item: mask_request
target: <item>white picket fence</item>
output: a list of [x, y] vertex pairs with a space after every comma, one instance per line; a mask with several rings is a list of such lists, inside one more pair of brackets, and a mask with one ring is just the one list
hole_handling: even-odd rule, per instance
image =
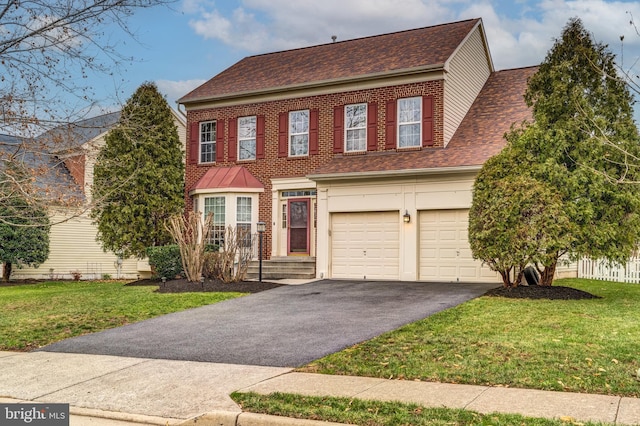
[[578, 277], [583, 278], [630, 283], [640, 283], [640, 257], [632, 257], [627, 264], [623, 265], [616, 264], [610, 266], [607, 261], [584, 258], [578, 262]]

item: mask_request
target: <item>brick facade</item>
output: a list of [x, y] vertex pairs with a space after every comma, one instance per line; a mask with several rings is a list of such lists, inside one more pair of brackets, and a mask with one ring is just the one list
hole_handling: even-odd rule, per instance
[[[211, 164], [186, 164], [185, 186], [186, 190], [185, 197], [187, 209], [192, 209], [192, 204], [188, 192], [211, 167], [226, 167], [234, 165], [242, 165], [261, 181], [265, 188], [259, 199], [259, 216], [257, 220], [266, 222], [267, 228], [265, 235], [265, 253], [271, 253], [273, 216], [272, 207], [271, 178], [303, 177], [331, 161], [335, 155], [370, 155], [371, 152], [350, 154], [333, 154], [334, 107], [354, 103], [377, 103], [377, 152], [385, 151], [386, 119], [386, 102], [401, 98], [417, 96], [433, 96], [433, 146], [420, 149], [442, 148], [444, 144], [443, 127], [443, 97], [444, 83], [442, 79], [424, 82], [353, 91], [256, 103], [251, 103], [235, 106], [193, 110], [187, 110], [187, 131], [190, 132], [191, 123], [212, 120], [222, 121], [226, 124], [228, 120], [244, 116], [265, 116], [265, 159], [229, 162], [228, 142], [229, 138], [229, 127], [224, 125], [224, 147], [217, 145], [216, 150], [224, 149], [224, 161]], [[318, 154], [293, 158], [278, 156], [278, 117], [280, 113], [302, 109], [319, 110]], [[188, 134], [187, 141], [192, 137]]]

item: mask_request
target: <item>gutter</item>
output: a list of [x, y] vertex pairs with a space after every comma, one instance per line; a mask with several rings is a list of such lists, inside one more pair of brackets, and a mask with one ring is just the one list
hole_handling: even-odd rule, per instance
[[396, 177], [400, 178], [405, 177], [444, 174], [460, 174], [480, 171], [482, 165], [473, 165], [469, 166], [441, 167], [433, 168], [407, 169], [388, 171], [375, 171], [353, 172], [338, 173], [316, 174], [306, 175], [308, 179], [318, 182], [324, 181], [345, 180], [357, 180], [377, 178], [392, 178]]

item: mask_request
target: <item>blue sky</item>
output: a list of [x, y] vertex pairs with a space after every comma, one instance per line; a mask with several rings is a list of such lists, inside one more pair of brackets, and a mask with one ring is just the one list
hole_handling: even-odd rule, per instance
[[[578, 16], [596, 39], [609, 44], [610, 49], [622, 59], [624, 70], [634, 68], [635, 74], [640, 74], [640, 36], [629, 22], [632, 17], [640, 24], [640, 2], [592, 0], [516, 0], [512, 1], [436, 0], [233, 0], [179, 0], [170, 6], [137, 11], [129, 20], [130, 27], [136, 34], [136, 40], [122, 36], [119, 49], [121, 53], [136, 59], [111, 80], [103, 75], [93, 77], [92, 84], [104, 90], [100, 95], [106, 99], [101, 106], [112, 110], [116, 104], [113, 96], [114, 88], [119, 88], [117, 100], [123, 102], [145, 81], [154, 81], [172, 106], [176, 107], [175, 100], [245, 56], [330, 42], [332, 34], [343, 40], [479, 17], [483, 19], [495, 68], [500, 69], [534, 65], [540, 62], [570, 17]], [[115, 38], [123, 35], [114, 28], [106, 28]], [[624, 50], [619, 39], [624, 34]]]

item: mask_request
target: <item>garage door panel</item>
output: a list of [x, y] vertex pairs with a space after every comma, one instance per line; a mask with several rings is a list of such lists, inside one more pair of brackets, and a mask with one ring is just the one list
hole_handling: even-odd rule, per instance
[[331, 247], [332, 277], [337, 278], [398, 279], [399, 273], [399, 212], [394, 212], [338, 213], [332, 214], [332, 232]]
[[420, 248], [419, 269], [419, 276], [421, 280], [432, 281], [499, 282], [498, 275], [478, 261], [473, 259], [472, 253], [468, 242], [468, 209], [457, 209], [455, 210], [443, 210], [423, 211], [419, 213], [419, 244]]

